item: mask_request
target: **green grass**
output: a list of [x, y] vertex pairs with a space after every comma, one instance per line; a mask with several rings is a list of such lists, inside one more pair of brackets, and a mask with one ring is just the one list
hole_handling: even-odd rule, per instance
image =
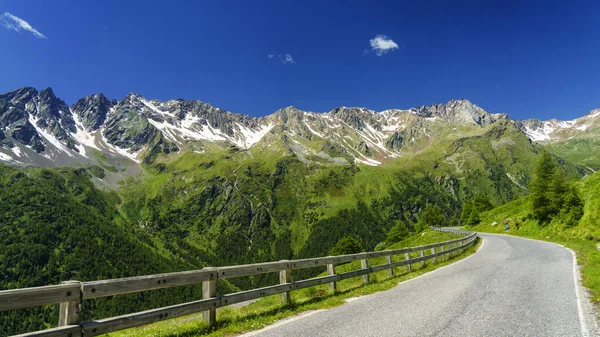
[[[361, 277], [343, 280], [337, 283], [337, 292], [331, 292], [325, 284], [292, 292], [291, 297], [291, 302], [285, 305], [281, 301], [279, 295], [275, 295], [263, 298], [247, 306], [239, 308], [227, 307], [218, 310], [216, 327], [211, 329], [201, 317], [201, 313], [185, 316], [140, 327], [108, 334], [111, 337], [150, 336], [171, 337], [210, 336], [230, 336], [262, 328], [279, 320], [310, 310], [327, 309], [344, 304], [348, 298], [366, 295], [390, 289], [396, 286], [399, 282], [413, 278], [453, 262], [474, 253], [478, 243], [464, 251], [461, 255], [451, 257], [442, 262], [438, 257], [438, 263], [434, 264], [429, 260], [423, 268], [420, 263], [413, 264], [411, 273], [407, 271], [405, 266], [394, 268], [394, 276], [389, 278], [386, 270], [370, 274], [370, 282], [364, 285]], [[421, 245], [451, 240], [458, 237], [457, 235], [428, 230], [419, 234], [388, 247], [392, 249]], [[341, 273], [360, 269], [360, 261], [353, 262], [336, 267], [336, 272]], [[385, 257], [369, 259], [370, 266], [385, 264]], [[393, 261], [403, 260], [405, 256], [396, 256]], [[318, 276], [326, 276], [325, 272]]]

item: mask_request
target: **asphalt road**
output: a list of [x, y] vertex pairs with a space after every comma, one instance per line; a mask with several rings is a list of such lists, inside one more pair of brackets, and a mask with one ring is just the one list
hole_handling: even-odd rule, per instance
[[345, 336], [578, 336], [593, 335], [584, 311], [590, 304], [585, 298], [578, 300], [582, 290], [575, 285], [573, 257], [569, 250], [554, 244], [507, 236], [481, 234], [484, 242], [479, 252], [465, 259], [417, 278], [402, 283], [390, 290], [358, 298], [336, 308], [301, 315], [248, 334], [245, 336]]

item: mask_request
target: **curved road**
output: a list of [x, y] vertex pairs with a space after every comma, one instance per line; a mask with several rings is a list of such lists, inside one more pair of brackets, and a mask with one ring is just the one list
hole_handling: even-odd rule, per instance
[[480, 234], [484, 241], [479, 252], [463, 260], [403, 283], [390, 290], [355, 299], [344, 305], [332, 309], [319, 311], [299, 316], [248, 334], [245, 336], [307, 336], [497, 336], [593, 336], [589, 322], [595, 322], [591, 315], [589, 302], [584, 298], [579, 299], [580, 289], [575, 284], [573, 256], [569, 250], [554, 244], [509, 236]]

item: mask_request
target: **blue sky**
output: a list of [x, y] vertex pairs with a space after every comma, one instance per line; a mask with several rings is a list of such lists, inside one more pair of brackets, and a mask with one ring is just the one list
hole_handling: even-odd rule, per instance
[[596, 1], [555, 4], [548, 1], [312, 1], [155, 1], [151, 2], [129, 1], [5, 1], [0, 4], [0, 70], [0, 93], [24, 86], [53, 87], [57, 95], [70, 104], [85, 95], [102, 92], [110, 98], [122, 99], [129, 91], [164, 100], [174, 98], [199, 99], [231, 111], [259, 116], [289, 105], [312, 111], [328, 111], [337, 106], [364, 106], [378, 111], [390, 108], [404, 108], [442, 102], [455, 98], [465, 98], [492, 112], [506, 112], [515, 118], [572, 119], [600, 106], [600, 25], [597, 20], [600, 4]]

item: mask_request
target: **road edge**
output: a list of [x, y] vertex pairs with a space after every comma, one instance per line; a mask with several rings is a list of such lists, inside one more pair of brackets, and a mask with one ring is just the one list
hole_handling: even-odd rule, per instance
[[405, 284], [406, 284], [414, 280], [418, 279], [427, 275], [430, 275], [440, 270], [442, 270], [449, 267], [454, 266], [464, 261], [465, 261], [474, 256], [482, 249], [485, 243], [484, 239], [478, 235], [478, 237], [481, 241], [481, 243], [477, 249], [474, 253], [468, 256], [445, 266], [440, 267], [428, 272], [422, 274], [413, 278], [403, 281], [399, 281], [398, 286]]
[[[315, 310], [311, 310], [276, 321], [258, 330], [250, 331], [235, 335], [237, 337], [250, 337], [258, 335], [275, 327], [283, 325], [311, 316], [314, 314], [330, 309], [317, 309]], [[470, 258], [478, 253], [484, 245], [485, 240], [479, 236], [478, 237], [481, 242], [476, 251], [472, 254], [449, 264], [424, 273], [413, 278], [399, 282], [396, 286], [400, 286], [423, 276], [432, 274], [439, 270], [455, 265]], [[345, 299], [345, 303], [340, 305], [347, 304], [355, 300], [359, 300], [378, 293], [380, 292], [376, 292], [374, 293], [352, 297]], [[383, 291], [386, 291], [393, 289], [391, 288]]]
[[597, 317], [595, 309], [590, 300], [589, 292], [582, 284], [581, 267], [577, 261], [577, 257], [576, 252], [569, 248], [558, 244], [566, 249], [572, 254], [573, 260], [573, 276], [578, 304], [578, 308], [581, 328], [583, 337], [589, 337], [600, 336], [600, 332], [598, 330], [598, 323], [596, 317]]
[[573, 277], [577, 301], [578, 313], [582, 335], [584, 337], [600, 337], [600, 331], [598, 328], [598, 316], [590, 298], [589, 291], [582, 283], [581, 265], [577, 261], [577, 255], [575, 251], [561, 244], [554, 242], [506, 234], [496, 233], [476, 232], [479, 234], [504, 236], [528, 240], [542, 242], [559, 246], [570, 252], [572, 256], [573, 266]]

